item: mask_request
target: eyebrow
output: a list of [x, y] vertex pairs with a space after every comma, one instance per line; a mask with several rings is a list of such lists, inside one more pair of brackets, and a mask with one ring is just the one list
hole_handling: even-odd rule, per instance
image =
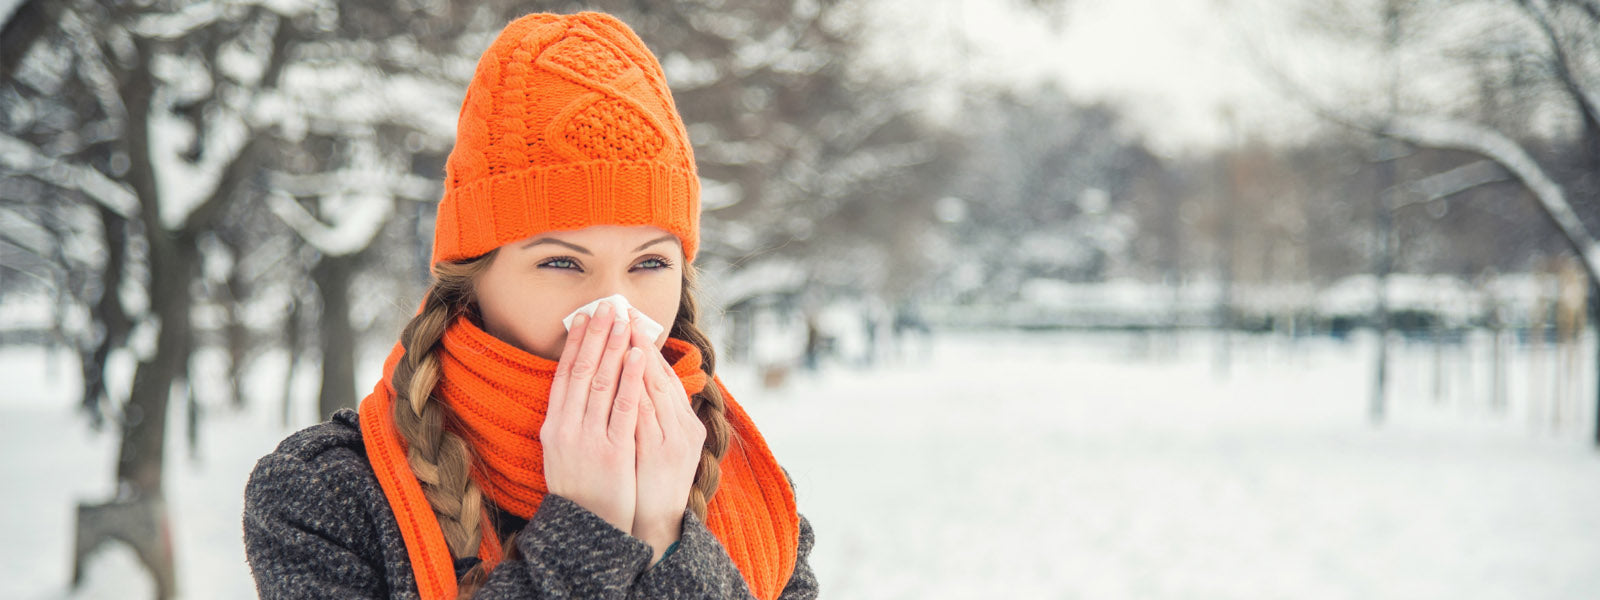
[[653, 245], [668, 241], [675, 240], [676, 236], [672, 234], [668, 234], [645, 243], [633, 250], [633, 252], [639, 252]]
[[[580, 253], [592, 256], [592, 252], [581, 246], [560, 240], [546, 237], [533, 240], [523, 246], [524, 249], [530, 248], [536, 245], [543, 244], [554, 244], [566, 247]], [[647, 242], [634, 249], [633, 252], [639, 252], [651, 246], [667, 241], [675, 240], [676, 236], [672, 234], [668, 234]]]
[[587, 249], [581, 246], [567, 242], [551, 238], [539, 238], [524, 245], [523, 250], [541, 244], [554, 244], [564, 246], [575, 251], [583, 254], [592, 256], [592, 253]]

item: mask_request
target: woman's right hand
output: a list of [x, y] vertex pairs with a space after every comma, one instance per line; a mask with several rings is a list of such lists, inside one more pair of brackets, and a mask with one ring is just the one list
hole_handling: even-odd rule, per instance
[[643, 395], [642, 352], [630, 347], [631, 330], [627, 322], [617, 320], [609, 303], [602, 303], [592, 319], [579, 315], [572, 324], [554, 376], [546, 415], [540, 434], [544, 457], [544, 473], [548, 491], [569, 499], [630, 534], [636, 507], [635, 434], [640, 400]]

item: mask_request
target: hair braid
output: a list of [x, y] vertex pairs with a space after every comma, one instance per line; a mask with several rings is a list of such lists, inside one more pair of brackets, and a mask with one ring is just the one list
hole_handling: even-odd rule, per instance
[[477, 554], [485, 511], [482, 491], [469, 475], [474, 458], [468, 444], [448, 426], [454, 415], [434, 394], [442, 373], [437, 352], [446, 328], [454, 318], [467, 312], [473, 300], [472, 285], [475, 275], [487, 267], [494, 252], [474, 259], [457, 263], [440, 263], [434, 267], [434, 281], [428, 290], [422, 311], [408, 323], [401, 333], [404, 355], [395, 367], [391, 380], [397, 395], [393, 411], [396, 428], [407, 444], [407, 460], [436, 516], [454, 559]]
[[[719, 485], [720, 479], [720, 460], [726, 455], [731, 439], [731, 429], [725, 414], [725, 400], [714, 382], [708, 381], [706, 387], [692, 398], [692, 404], [707, 433], [687, 507], [703, 520], [707, 514], [707, 508]], [[680, 304], [671, 335], [695, 345], [702, 355], [703, 367], [708, 379], [715, 375], [715, 353], [709, 339], [696, 324], [699, 314], [696, 298], [697, 273], [692, 265], [685, 265]]]

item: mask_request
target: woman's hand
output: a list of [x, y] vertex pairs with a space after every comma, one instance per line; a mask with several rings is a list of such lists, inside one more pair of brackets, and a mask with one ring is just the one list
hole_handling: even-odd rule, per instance
[[643, 382], [646, 393], [639, 405], [636, 442], [637, 498], [631, 533], [651, 545], [654, 552], [652, 564], [680, 537], [682, 520], [701, 454], [706, 434], [705, 427], [695, 413], [679, 378], [652, 341], [635, 334], [634, 345], [650, 349], [643, 361]]
[[544, 456], [544, 472], [548, 491], [568, 498], [625, 532], [633, 533], [638, 492], [636, 483], [635, 440], [641, 399], [645, 398], [643, 372], [647, 363], [641, 351], [631, 347], [629, 323], [616, 319], [609, 304], [602, 304], [592, 319], [580, 315], [573, 322], [554, 375], [546, 417], [540, 433]]

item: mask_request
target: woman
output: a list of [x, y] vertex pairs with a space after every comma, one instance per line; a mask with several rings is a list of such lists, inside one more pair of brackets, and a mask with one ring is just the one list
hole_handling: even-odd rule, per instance
[[[247, 553], [261, 596], [273, 598], [815, 598], [817, 586], [806, 561], [812, 542], [809, 524], [796, 513], [793, 490], [754, 425], [714, 376], [714, 353], [698, 325], [692, 264], [698, 245], [698, 182], [691, 148], [656, 59], [628, 27], [608, 14], [530, 15], [508, 24], [481, 58], [465, 98], [435, 228], [432, 287], [385, 363], [385, 376], [356, 411], [339, 411], [330, 421], [294, 434], [258, 463], [247, 486], [244, 524]], [[607, 303], [563, 328], [563, 317], [593, 300], [621, 293], [632, 306], [620, 314]], [[644, 319], [671, 325], [657, 339], [649, 339]]]

